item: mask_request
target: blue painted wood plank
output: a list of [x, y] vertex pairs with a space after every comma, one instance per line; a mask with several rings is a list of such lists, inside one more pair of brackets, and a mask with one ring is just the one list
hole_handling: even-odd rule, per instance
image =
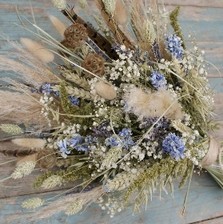
[[[6, 200], [1, 200], [0, 223], [11, 223], [9, 224], [28, 223], [43, 224], [48, 223], [57, 224], [61, 223], [90, 224], [118, 224], [122, 223], [137, 224], [157, 224], [161, 223], [174, 224], [182, 224], [196, 222], [208, 219], [212, 220], [216, 217], [223, 222], [223, 192], [208, 175], [204, 175], [200, 176], [194, 175], [190, 191], [189, 193], [187, 207], [185, 215], [181, 214], [183, 206], [183, 202], [186, 191], [186, 188], [179, 190], [176, 187], [173, 198], [171, 195], [163, 195], [160, 201], [158, 194], [149, 205], [146, 211], [143, 211], [139, 214], [132, 215], [132, 208], [130, 207], [126, 210], [112, 218], [111, 218], [95, 204], [89, 207], [83, 212], [74, 216], [67, 216], [62, 213], [57, 214], [50, 218], [43, 220], [32, 220], [33, 214], [26, 210], [21, 208], [20, 205], [24, 199], [29, 198], [29, 196], [15, 198], [11, 198]], [[54, 194], [44, 195], [42, 196], [46, 198], [50, 197]]]

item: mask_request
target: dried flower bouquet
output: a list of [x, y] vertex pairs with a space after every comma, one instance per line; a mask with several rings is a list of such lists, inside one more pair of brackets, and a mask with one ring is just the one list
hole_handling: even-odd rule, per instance
[[[180, 180], [179, 187], [183, 186], [192, 176], [194, 169], [206, 168], [223, 187], [220, 145], [209, 134], [215, 126], [213, 119], [213, 94], [208, 82], [203, 52], [196, 47], [187, 49], [177, 18], [179, 11], [178, 7], [169, 14], [155, 1], [94, 0], [98, 12], [90, 18], [95, 21], [91, 24], [83, 19], [87, 17], [90, 7], [86, 1], [79, 1], [79, 5], [85, 17], [76, 14], [75, 8], [68, 6], [65, 0], [53, 0], [54, 5], [69, 19], [70, 25], [66, 25], [53, 15], [48, 17], [62, 38], [55, 38], [35, 24], [29, 23], [35, 28], [34, 32], [23, 23], [25, 29], [33, 33], [40, 41], [36, 41], [22, 37], [19, 43], [10, 42], [15, 50], [11, 57], [0, 55], [0, 69], [18, 73], [23, 81], [5, 80], [9, 83], [8, 90], [1, 90], [1, 130], [8, 134], [8, 138], [1, 142], [11, 141], [18, 149], [1, 151], [8, 155], [19, 156], [16, 168], [9, 178], [18, 179], [29, 175], [37, 167], [43, 171], [34, 184], [36, 188], [51, 189], [72, 184], [71, 191], [80, 186], [84, 191], [89, 184], [93, 189], [77, 194], [64, 194], [56, 201], [38, 210], [35, 215], [43, 218], [63, 210], [69, 215], [77, 213], [93, 202], [98, 203], [102, 209], [106, 209], [111, 217], [120, 212], [130, 203], [134, 203], [134, 209], [139, 210], [142, 204], [146, 204], [156, 191], [172, 191], [174, 180]], [[36, 208], [45, 204], [44, 199], [32, 198], [21, 204], [26, 208]]]

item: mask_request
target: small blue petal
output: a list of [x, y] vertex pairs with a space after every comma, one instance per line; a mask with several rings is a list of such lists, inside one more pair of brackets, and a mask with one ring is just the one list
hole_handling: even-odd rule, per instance
[[68, 99], [69, 99], [71, 104], [74, 106], [78, 106], [80, 102], [80, 101], [77, 97], [73, 96], [69, 96]]
[[180, 37], [179, 37], [175, 34], [171, 35], [166, 38], [166, 46], [169, 51], [173, 57], [175, 57], [177, 59], [181, 60], [183, 57], [183, 52], [182, 41]]
[[153, 71], [151, 75], [150, 80], [152, 84], [156, 89], [161, 89], [162, 87], [162, 89], [166, 88], [167, 81], [166, 80], [163, 74], [162, 74], [157, 71]]
[[164, 153], [168, 153], [173, 159], [178, 160], [184, 158], [184, 155], [185, 145], [181, 138], [173, 133], [169, 133], [165, 138], [162, 143], [162, 150]]

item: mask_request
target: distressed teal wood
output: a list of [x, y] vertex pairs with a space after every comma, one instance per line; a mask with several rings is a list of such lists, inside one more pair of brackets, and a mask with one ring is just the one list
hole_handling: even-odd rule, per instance
[[[95, 205], [89, 207], [82, 213], [74, 216], [68, 217], [61, 213], [46, 220], [31, 220], [32, 212], [21, 208], [20, 204], [23, 200], [32, 196], [39, 196], [44, 198], [48, 198], [57, 193], [39, 193], [35, 194], [36, 191], [32, 189], [28, 179], [21, 180], [20, 188], [16, 189], [12, 187], [8, 188], [0, 186], [0, 224], [26, 223], [45, 224], [57, 224], [61, 223], [80, 224], [157, 224], [161, 223], [172, 224], [200, 223], [207, 224], [219, 224], [223, 223], [223, 192], [210, 177], [209, 175], [204, 175], [200, 176], [194, 175], [191, 188], [189, 193], [186, 213], [183, 217], [181, 212], [186, 189], [175, 189], [174, 198], [169, 195], [163, 195], [162, 200], [159, 200], [157, 195], [149, 205], [147, 210], [133, 216], [132, 217], [131, 208], [119, 214], [111, 220], [108, 215], [102, 211]], [[198, 46], [206, 51], [206, 59], [216, 65], [219, 69], [220, 73], [212, 66], [208, 66], [211, 86], [219, 93], [216, 98], [216, 104], [218, 116], [215, 118], [223, 123], [223, 79], [218, 77], [223, 73], [223, 2], [220, 0], [187, 0], [183, 1], [173, 0], [165, 0], [165, 3], [169, 4], [168, 10], [177, 4], [182, 5], [180, 21], [184, 32], [187, 45], [192, 46], [191, 41], [186, 34], [190, 34], [194, 36]], [[6, 34], [12, 40], [18, 41], [20, 37], [31, 37], [31, 34], [23, 30], [14, 23], [19, 23], [18, 19], [15, 12], [15, 6], [17, 5], [22, 15], [31, 20], [30, 2], [32, 4], [38, 25], [51, 34], [56, 35], [49, 23], [46, 13], [51, 13], [55, 14], [65, 21], [65, 18], [53, 9], [49, 0], [0, 0], [0, 35]], [[6, 42], [4, 37], [0, 36], [0, 54], [10, 52], [11, 48]], [[12, 166], [8, 166], [0, 167], [0, 178], [6, 177], [12, 170]], [[16, 74], [6, 73], [0, 73], [0, 77], [11, 75], [14, 78]], [[217, 136], [223, 137], [223, 129], [222, 127]], [[10, 186], [14, 186], [11, 181]]]
[[[32, 223], [32, 215], [27, 210], [21, 209], [20, 205], [24, 199], [28, 198], [35, 195], [16, 197], [18, 198], [12, 198], [5, 200], [1, 200], [0, 223], [11, 223], [9, 224], [28, 223], [42, 224], [49, 223], [55, 224], [64, 223], [87, 224], [119, 224], [123, 223], [136, 224], [159, 224], [163, 223], [172, 224], [181, 224], [192, 223], [204, 220], [211, 220], [215, 224], [214, 219], [223, 221], [223, 193], [212, 179], [208, 175], [202, 174], [202, 176], [194, 175], [188, 198], [187, 207], [185, 215], [182, 215], [183, 202], [186, 191], [186, 188], [180, 190], [176, 188], [174, 194], [174, 198], [169, 195], [164, 195], [163, 193], [161, 201], [156, 193], [153, 201], [149, 204], [147, 210], [143, 211], [139, 214], [132, 215], [132, 208], [130, 208], [111, 219], [106, 213], [102, 211], [95, 205], [90, 206], [83, 213], [68, 217], [61, 213], [46, 220], [37, 220]], [[44, 195], [45, 199], [49, 197], [49, 195]], [[51, 197], [54, 194], [50, 194]]]

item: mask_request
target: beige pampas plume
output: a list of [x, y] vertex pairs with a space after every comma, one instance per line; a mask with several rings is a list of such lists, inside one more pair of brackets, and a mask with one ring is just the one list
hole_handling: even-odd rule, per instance
[[[54, 83], [58, 82], [58, 78], [55, 74], [50, 71], [49, 67], [37, 58], [31, 53], [22, 47], [22, 45], [16, 42], [9, 41], [9, 44], [12, 46], [13, 50], [10, 54], [11, 55], [4, 56], [6, 55], [0, 55], [0, 70], [5, 71], [12, 71], [18, 74], [19, 78], [22, 78], [24, 82], [29, 84], [37, 88], [39, 88], [44, 82]], [[16, 58], [16, 60], [13, 59]]]
[[56, 17], [52, 15], [49, 15], [49, 18], [55, 28], [61, 36], [62, 37], [64, 37], [64, 33], [67, 27], [66, 26], [63, 22]]
[[38, 102], [39, 100], [35, 94], [30, 94], [30, 96], [23, 93], [7, 91], [6, 90], [4, 91], [0, 91], [0, 103], [1, 107], [0, 114], [0, 119], [2, 123], [7, 123], [5, 122], [11, 123], [15, 123], [20, 122], [25, 124], [26, 125], [37, 125], [43, 127], [47, 125], [46, 119], [41, 115], [41, 111], [42, 107], [40, 103]]
[[119, 24], [124, 26], [127, 22], [128, 18], [127, 8], [125, 7], [127, 7], [123, 2], [123, 0], [116, 0], [115, 10], [114, 13], [114, 17], [115, 19]]
[[124, 100], [126, 103], [126, 110], [133, 113], [139, 117], [139, 119], [147, 118], [152, 117], [159, 117], [163, 115], [165, 112], [164, 116], [168, 118], [173, 120], [176, 119], [180, 119], [183, 117], [183, 113], [181, 109], [181, 107], [176, 98], [172, 96], [172, 95], [169, 91], [165, 90], [157, 91], [153, 93], [149, 92], [146, 92], [139, 88], [135, 87], [134, 87], [129, 90], [129, 92], [124, 95]]
[[28, 38], [20, 38], [20, 41], [23, 46], [31, 53], [40, 60], [44, 63], [49, 63], [53, 61], [54, 59], [54, 54], [52, 53], [45, 47], [39, 43]]
[[33, 149], [33, 148], [40, 149], [44, 148], [45, 144], [46, 144], [46, 140], [37, 138], [19, 138], [11, 140], [14, 144], [20, 146]]

